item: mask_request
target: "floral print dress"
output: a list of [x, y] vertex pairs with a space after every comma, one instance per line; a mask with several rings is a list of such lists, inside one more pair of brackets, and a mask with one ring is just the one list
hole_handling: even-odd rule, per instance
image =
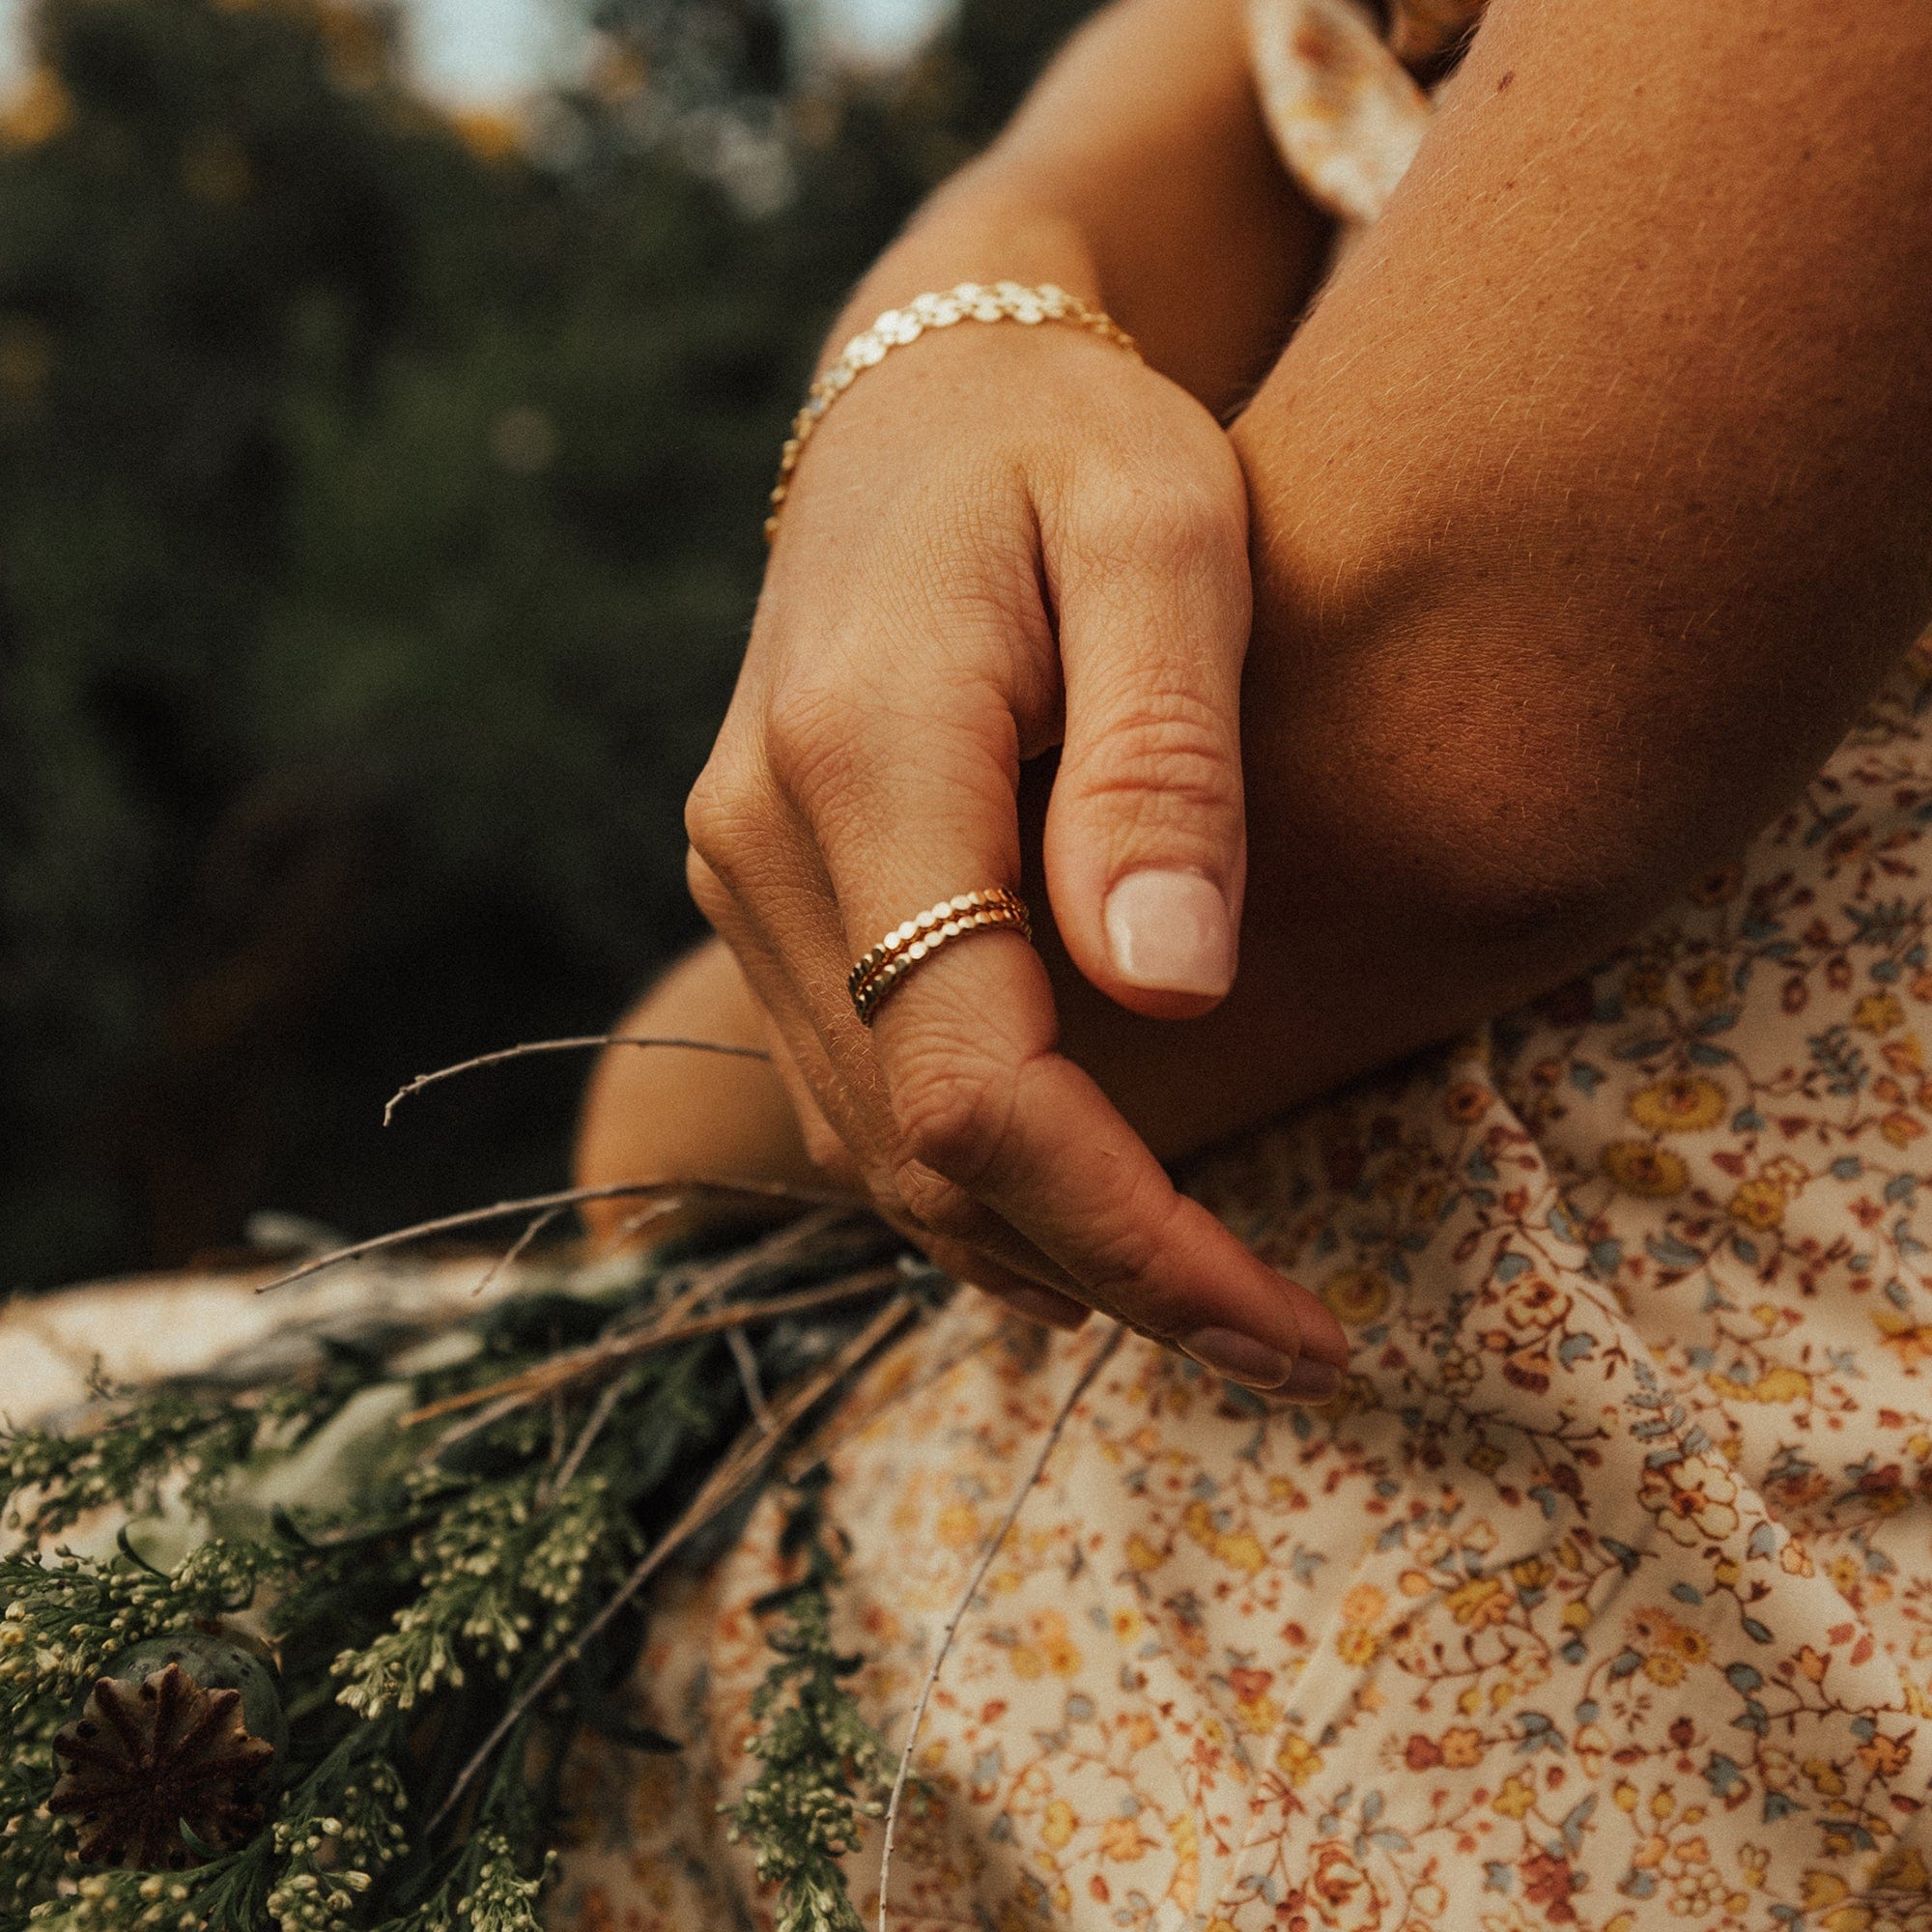
[[[1354, 1336], [1353, 1378], [1325, 1409], [1275, 1415], [1184, 1361], [1130, 1337], [1091, 1386], [957, 1633], [916, 1753], [929, 1802], [906, 1811], [894, 1860], [893, 1927], [1026, 1932], [1521, 1932], [1553, 1924], [1596, 1932], [1929, 1932], [1932, 1912], [1932, 661], [1919, 650], [1803, 795], [1749, 848], [1596, 972], [1403, 1069], [1309, 1109], [1212, 1162], [1192, 1184], [1258, 1251], [1320, 1292]], [[842, 1605], [863, 1706], [896, 1749], [940, 1631], [1100, 1334], [1040, 1339], [964, 1296], [872, 1371], [832, 1428], [830, 1511], [851, 1544]], [[753, 1601], [784, 1576], [773, 1502], [732, 1554], [661, 1614], [637, 1679], [643, 1713], [692, 1743], [678, 1758], [585, 1760], [555, 1918], [578, 1932], [724, 1932], [772, 1916], [714, 1810], [745, 1779], [749, 1694], [769, 1662]], [[1401, 62], [1433, 62], [1479, 10], [1467, 0], [1403, 0], [1388, 41], [1350, 0], [1253, 0], [1258, 76], [1285, 155], [1314, 194], [1350, 219], [1372, 218], [1411, 153], [1429, 103]], [[878, 1833], [849, 1863], [861, 1911], [876, 1912]]]

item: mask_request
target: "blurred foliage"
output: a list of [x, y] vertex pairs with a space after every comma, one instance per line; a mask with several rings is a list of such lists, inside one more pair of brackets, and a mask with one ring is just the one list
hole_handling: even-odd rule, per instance
[[867, 80], [816, 72], [783, 0], [611, 0], [588, 76], [512, 122], [440, 115], [410, 92], [393, 16], [335, 0], [41, 0], [34, 79], [0, 116], [0, 1290], [183, 1257], [239, 1237], [248, 1209], [270, 1203], [360, 1230], [557, 1178], [581, 1065], [481, 1080], [384, 1137], [380, 1102], [401, 1076], [514, 1038], [595, 1028], [696, 928], [682, 887], [681, 801], [721, 714], [758, 582], [760, 507], [783, 424], [840, 296], [921, 194], [993, 130], [1084, 0], [976, 0], [908, 73]]

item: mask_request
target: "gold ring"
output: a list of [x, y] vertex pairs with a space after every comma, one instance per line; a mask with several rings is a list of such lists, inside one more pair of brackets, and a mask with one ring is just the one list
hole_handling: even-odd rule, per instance
[[978, 931], [1011, 929], [1031, 941], [1030, 915], [1019, 895], [1002, 886], [954, 895], [897, 926], [854, 964], [848, 975], [848, 992], [860, 1020], [869, 1027], [879, 1005], [895, 985], [946, 944]]

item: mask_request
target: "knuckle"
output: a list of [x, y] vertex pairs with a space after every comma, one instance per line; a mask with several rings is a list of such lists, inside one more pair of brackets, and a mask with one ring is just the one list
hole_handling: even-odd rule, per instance
[[737, 855], [760, 836], [763, 813], [760, 790], [736, 761], [715, 752], [687, 797], [684, 815], [686, 837], [695, 855], [721, 878], [728, 880], [736, 865]]
[[980, 1057], [937, 1041], [912, 1048], [893, 1080], [893, 1112], [906, 1158], [962, 1187], [971, 1188], [994, 1162], [1009, 1129], [1013, 1096], [1011, 1080]]
[[1246, 570], [1246, 512], [1236, 471], [1236, 489], [1225, 488], [1221, 480], [1149, 472], [1144, 455], [1137, 454], [1113, 460], [1094, 502], [1094, 514], [1089, 535], [1106, 554], [1122, 557], [1144, 574], [1190, 582], [1206, 573]]
[[853, 692], [825, 684], [793, 682], [781, 687], [770, 699], [762, 724], [766, 757], [777, 785], [811, 818], [817, 820], [859, 787], [863, 780], [862, 745], [854, 726]]
[[937, 1236], [967, 1245], [977, 1240], [984, 1229], [985, 1210], [964, 1188], [914, 1160], [901, 1164], [895, 1179], [901, 1202], [919, 1225]]
[[1128, 1201], [1115, 1230], [1092, 1241], [1084, 1250], [1077, 1275], [1101, 1305], [1117, 1311], [1139, 1332], [1163, 1342], [1176, 1340], [1198, 1324], [1185, 1300], [1160, 1286], [1156, 1266], [1178, 1201], [1170, 1192], [1165, 1211], [1159, 1202], [1138, 1198]]
[[1206, 696], [1175, 685], [1133, 693], [1098, 736], [1086, 742], [1064, 775], [1084, 799], [1143, 796], [1157, 799], [1164, 813], [1173, 816], [1239, 812], [1242, 785], [1233, 722]]

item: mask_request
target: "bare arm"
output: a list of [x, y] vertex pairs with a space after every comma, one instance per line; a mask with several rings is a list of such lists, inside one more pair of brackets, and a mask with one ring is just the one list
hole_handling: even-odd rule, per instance
[[1054, 281], [1101, 305], [1138, 338], [1149, 361], [1220, 413], [1244, 401], [1276, 356], [1318, 274], [1328, 225], [1296, 191], [1272, 152], [1252, 81], [1238, 0], [1116, 0], [1075, 34], [991, 150], [942, 187], [863, 282], [831, 340], [835, 348], [888, 306], [963, 279]]
[[[1168, 1152], [1209, 1139], [1548, 985], [1634, 929], [1682, 883], [1733, 850], [1800, 786], [1932, 611], [1932, 13], [1917, 0], [1861, 6], [1623, 0], [1588, 8], [1497, 0], [1388, 214], [1325, 293], [1236, 432], [1255, 503], [1258, 623], [1244, 692], [1252, 877], [1239, 982], [1224, 1008], [1181, 1036], [1105, 1011], [1067, 972], [1056, 975], [1074, 1045]], [[1178, 1059], [1215, 1076], [1176, 1086]]]

